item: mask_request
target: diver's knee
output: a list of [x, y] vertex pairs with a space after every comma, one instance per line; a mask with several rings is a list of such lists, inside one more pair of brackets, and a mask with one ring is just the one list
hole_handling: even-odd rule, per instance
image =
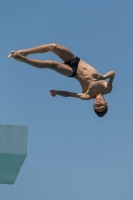
[[51, 43], [50, 46], [51, 51], [57, 49], [58, 48], [58, 44], [54, 43]]

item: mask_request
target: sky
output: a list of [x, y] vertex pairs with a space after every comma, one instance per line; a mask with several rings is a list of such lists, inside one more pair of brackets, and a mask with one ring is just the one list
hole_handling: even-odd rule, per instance
[[[120, 200], [133, 200], [133, 125], [132, 121], [133, 117], [132, 107], [133, 63], [133, 0], [99, 0], [85, 0], [81, 1], [71, 0], [51, 0], [47, 1], [39, 0], [25, 0], [23, 1], [11, 0], [0, 1], [0, 52], [1, 56], [0, 63], [0, 70], [1, 74], [0, 83], [0, 124], [28, 126], [28, 134], [27, 157], [21, 169], [14, 185], [0, 185], [0, 193], [1, 199], [7, 200], [11, 199], [28, 200], [44, 199], [49, 200], [89, 200]], [[49, 95], [49, 90], [54, 89], [81, 93], [81, 88], [78, 82], [73, 78], [69, 78], [47, 69], [38, 69], [16, 61], [7, 57], [11, 50], [15, 51], [53, 42], [67, 47], [76, 55], [97, 69], [99, 73], [103, 75], [109, 71], [114, 70], [116, 75], [113, 84], [113, 89], [111, 93], [105, 96], [105, 98], [109, 105], [108, 113], [102, 118], [97, 117], [93, 110], [93, 100], [87, 101], [71, 98], [66, 98], [58, 96], [54, 98]], [[29, 55], [28, 57], [42, 60], [49, 59], [62, 62], [57, 56], [52, 53], [43, 54]]]

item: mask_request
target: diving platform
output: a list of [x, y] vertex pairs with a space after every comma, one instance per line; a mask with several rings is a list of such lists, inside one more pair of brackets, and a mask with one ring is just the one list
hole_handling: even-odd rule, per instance
[[15, 181], [26, 158], [27, 154], [27, 145], [28, 131], [28, 127], [24, 126], [20, 126], [4, 125], [0, 125], [0, 184], [13, 184]]

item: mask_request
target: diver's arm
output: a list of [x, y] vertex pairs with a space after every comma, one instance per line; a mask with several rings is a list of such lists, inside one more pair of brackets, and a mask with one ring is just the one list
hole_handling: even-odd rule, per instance
[[105, 91], [105, 95], [107, 93], [110, 93], [112, 91], [113, 85], [112, 84], [114, 79], [115, 73], [116, 72], [112, 71], [110, 72], [109, 72], [105, 75], [104, 76], [108, 78], [109, 78], [107, 84]]
[[83, 100], [89, 100], [90, 98], [91, 97], [87, 94], [83, 93], [77, 93], [65, 91], [51, 90], [50, 93], [50, 95], [54, 97], [55, 96], [57, 95], [65, 97], [72, 97], [79, 98]]
[[107, 73], [103, 76], [104, 80], [109, 78], [110, 80], [111, 78], [112, 83], [115, 75], [115, 72], [113, 71], [111, 71]]
[[109, 78], [113, 81], [115, 74], [115, 72], [113, 71], [111, 71], [105, 74], [106, 75], [98, 74], [92, 74], [92, 75], [95, 79], [96, 81], [100, 80], [104, 80]]

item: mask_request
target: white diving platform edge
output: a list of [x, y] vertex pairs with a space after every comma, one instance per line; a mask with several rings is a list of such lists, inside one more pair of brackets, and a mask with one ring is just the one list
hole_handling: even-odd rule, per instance
[[17, 177], [21, 167], [23, 164], [26, 158], [27, 154], [27, 144], [28, 132], [28, 128], [27, 126], [23, 126], [5, 125], [0, 125], [0, 184], [13, 184], [15, 181]]

